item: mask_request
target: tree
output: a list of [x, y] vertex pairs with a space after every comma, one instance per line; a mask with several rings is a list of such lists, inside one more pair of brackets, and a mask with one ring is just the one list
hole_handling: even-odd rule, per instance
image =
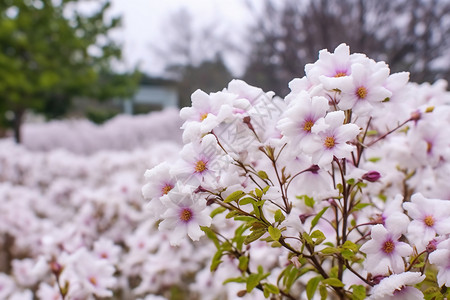
[[201, 89], [207, 92], [217, 91], [223, 88], [232, 78], [232, 76], [225, 63], [222, 54], [224, 49], [228, 49], [226, 40], [218, 31], [216, 25], [212, 24], [198, 28], [195, 27], [193, 16], [186, 9], [181, 9], [169, 17], [170, 22], [165, 28], [168, 37], [159, 47], [155, 46], [152, 49], [159, 59], [164, 60], [166, 67], [166, 75], [174, 79], [178, 82], [178, 91], [180, 95], [180, 106], [187, 106], [191, 105], [190, 96], [196, 89]]
[[[120, 18], [106, 19], [105, 14], [110, 5], [109, 0], [99, 2], [98, 10], [89, 15], [83, 14], [76, 9], [69, 10], [70, 6], [74, 7], [78, 4], [78, 0], [61, 0], [58, 6], [51, 0], [3, 0], [0, 5], [0, 93], [1, 101], [0, 112], [12, 111], [13, 117], [12, 124], [16, 141], [21, 142], [20, 130], [25, 111], [29, 109], [53, 117], [65, 114], [74, 96], [98, 97], [103, 95], [130, 94], [133, 90], [135, 80], [125, 75], [115, 75], [110, 66], [112, 59], [120, 60], [121, 48], [108, 37], [108, 32], [120, 25]], [[113, 84], [115, 90], [108, 89]]]
[[318, 50], [326, 48], [332, 50], [342, 42], [347, 43], [353, 52], [362, 52], [375, 59], [386, 61], [393, 72], [404, 70], [411, 70], [411, 79], [418, 82], [431, 81], [441, 78], [450, 78], [448, 67], [439, 69], [439, 61], [448, 60], [450, 41], [450, 23], [445, 21], [450, 12], [450, 2], [445, 0], [311, 0], [307, 1], [286, 0], [282, 1], [267, 1], [259, 8], [251, 6], [251, 10], [256, 12], [253, 18], [256, 22], [250, 27], [247, 35], [251, 45], [247, 69], [244, 79], [258, 86], [264, 86], [284, 96], [288, 91], [285, 83], [294, 77], [304, 76], [302, 65], [316, 60]]

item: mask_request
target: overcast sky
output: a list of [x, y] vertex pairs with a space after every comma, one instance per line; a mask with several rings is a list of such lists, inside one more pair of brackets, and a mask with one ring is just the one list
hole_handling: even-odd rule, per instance
[[[193, 15], [198, 24], [208, 24], [219, 21], [224, 22], [224, 26], [233, 30], [238, 30], [248, 21], [249, 13], [244, 4], [244, 0], [163, 0], [111, 0], [112, 6], [110, 13], [114, 15], [122, 15], [122, 29], [114, 34], [114, 37], [124, 45], [123, 51], [126, 67], [130, 68], [139, 63], [139, 65], [144, 72], [156, 75], [162, 71], [163, 65], [153, 56], [150, 50], [152, 44], [157, 43], [164, 43], [165, 34], [163, 24], [168, 21], [171, 14], [184, 7], [188, 9]], [[235, 73], [240, 71], [238, 65], [231, 63], [231, 67]]]

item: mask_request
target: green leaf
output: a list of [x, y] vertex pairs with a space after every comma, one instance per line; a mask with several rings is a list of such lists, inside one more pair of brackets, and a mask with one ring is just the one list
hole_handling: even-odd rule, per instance
[[343, 287], [344, 285], [339, 279], [335, 278], [328, 278], [326, 279], [325, 279], [321, 282], [324, 284], [336, 287]]
[[267, 186], [263, 189], [263, 194], [266, 194], [270, 187], [269, 185]]
[[366, 134], [368, 136], [373, 136], [378, 134], [379, 133], [375, 130], [368, 130]]
[[221, 247], [220, 246], [220, 244], [216, 234], [213, 230], [208, 227], [204, 226], [200, 226], [201, 230], [205, 232], [206, 236], [211, 240], [212, 240], [216, 247], [217, 248]]
[[338, 253], [340, 252], [340, 250], [334, 247], [327, 247], [323, 249], [320, 252], [326, 255]]
[[366, 297], [366, 288], [362, 285], [352, 285], [351, 287], [353, 291], [352, 298], [354, 300], [364, 300]]
[[352, 211], [358, 211], [366, 207], [372, 205], [369, 203], [360, 203], [356, 204], [353, 208]]
[[357, 251], [358, 253], [359, 247], [359, 246], [352, 242], [348, 240], [342, 245], [342, 248], [347, 249], [349, 249], [356, 253]]
[[319, 220], [325, 212], [329, 207], [324, 207], [314, 218], [311, 223], [311, 229], [313, 229], [317, 224]]
[[276, 241], [274, 241], [271, 245], [272, 248], [278, 248], [282, 247], [282, 244], [280, 242]]
[[223, 256], [223, 252], [222, 250], [218, 250], [215, 254], [213, 258], [212, 259], [210, 270], [212, 272], [214, 272], [218, 267], [222, 261], [221, 258]]
[[261, 198], [263, 195], [263, 193], [261, 189], [257, 188], [255, 188], [255, 193], [258, 199], [262, 199]]
[[307, 299], [310, 300], [312, 299], [315, 293], [320, 282], [323, 278], [321, 275], [314, 277], [309, 280], [306, 286], [306, 289]]
[[355, 179], [353, 178], [348, 179], [346, 182], [348, 183], [346, 184], [353, 185], [355, 183]]
[[379, 161], [380, 159], [381, 161], [381, 157], [371, 157], [373, 158], [369, 158], [368, 161], [375, 163]]
[[297, 196], [296, 198], [301, 200], [302, 198], [305, 202], [305, 205], [312, 208], [314, 206], [315, 202], [313, 198], [311, 197], [306, 196], [308, 195], [304, 195], [300, 196]]
[[233, 210], [229, 212], [226, 216], [227, 219], [229, 219], [234, 217], [240, 215], [240, 212], [236, 210]]
[[355, 255], [355, 253], [348, 249], [342, 249], [341, 252], [342, 257], [348, 260], [352, 260], [352, 259]]
[[311, 245], [315, 244], [314, 243], [312, 239], [308, 233], [304, 232], [302, 233], [302, 237], [306, 242], [307, 243]]
[[222, 283], [225, 285], [227, 283], [233, 282], [238, 283], [245, 283], [246, 281], [246, 279], [242, 277], [237, 277], [233, 278], [229, 278], [227, 279]]
[[269, 179], [269, 178], [266, 172], [261, 170], [262, 171], [260, 171], [257, 173], [260, 178], [264, 180]]
[[274, 218], [275, 222], [281, 223], [282, 222], [285, 220], [285, 216], [284, 215], [279, 208], [275, 213]]
[[245, 238], [244, 243], [245, 244], [247, 245], [258, 239], [266, 233], [266, 229], [264, 228], [262, 228], [254, 231], [249, 235]]
[[238, 267], [241, 271], [245, 272], [246, 271], [248, 267], [249, 259], [247, 256], [240, 256], [239, 258], [239, 262]]
[[254, 203], [256, 203], [256, 200], [250, 197], [244, 197], [246, 198], [242, 198], [239, 202], [239, 205], [244, 205]]
[[319, 291], [321, 298], [321, 300], [326, 300], [328, 295], [328, 292], [326, 286], [322, 285], [319, 286]]
[[248, 278], [247, 277], [246, 289], [249, 294], [260, 282], [260, 278], [259, 274], [250, 274]]
[[227, 197], [224, 200], [225, 203], [229, 203], [235, 201], [237, 202], [239, 199], [243, 197], [246, 193], [240, 190], [239, 190], [232, 193]]
[[227, 210], [225, 209], [227, 208], [225, 208], [221, 206], [216, 208], [211, 212], [210, 217], [213, 218], [217, 215], [222, 213]]
[[278, 295], [280, 292], [278, 287], [274, 285], [269, 283], [265, 283], [263, 286], [263, 290], [268, 292], [270, 296], [270, 294], [273, 294]]
[[268, 231], [270, 235], [274, 241], [278, 241], [281, 236], [281, 232], [278, 228], [270, 226], [268, 227]]

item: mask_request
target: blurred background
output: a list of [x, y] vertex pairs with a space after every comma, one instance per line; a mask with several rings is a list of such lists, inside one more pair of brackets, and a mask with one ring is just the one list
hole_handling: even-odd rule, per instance
[[391, 72], [409, 71], [414, 82], [434, 81], [440, 78], [450, 79], [450, 0], [281, 0], [273, 1], [231, 0], [227, 1], [211, 0], [182, 1], [128, 0], [1, 0], [0, 6], [0, 135], [13, 137], [17, 141], [22, 141], [21, 124], [37, 123], [57, 118], [85, 118], [100, 124], [119, 114], [141, 114], [169, 107], [179, 108], [190, 105], [190, 94], [198, 88], [208, 92], [220, 90], [234, 77], [284, 96], [288, 93], [288, 81], [304, 75], [304, 64], [316, 61], [318, 50], [326, 48], [331, 51], [342, 42], [349, 44], [352, 52], [362, 52], [377, 60], [384, 60], [391, 66]]

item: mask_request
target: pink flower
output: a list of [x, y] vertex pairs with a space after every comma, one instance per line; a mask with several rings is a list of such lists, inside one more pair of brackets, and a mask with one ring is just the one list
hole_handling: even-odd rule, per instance
[[312, 132], [317, 134], [311, 142], [304, 146], [304, 150], [312, 155], [312, 163], [324, 167], [328, 165], [333, 159], [333, 157], [342, 158], [348, 157], [354, 148], [355, 147], [347, 143], [353, 140], [358, 134], [360, 130], [358, 126], [354, 124], [343, 124], [345, 117], [344, 112], [339, 111], [329, 113], [323, 118], [318, 120], [312, 128]]
[[408, 244], [398, 241], [402, 233], [394, 232], [388, 232], [386, 228], [383, 225], [379, 224], [372, 227], [371, 236], [371, 240], [362, 245], [359, 251], [366, 253], [367, 257], [364, 266], [367, 271], [375, 275], [382, 275], [386, 274], [390, 271], [396, 273], [400, 273], [404, 271], [404, 262], [402, 258], [411, 254], [413, 250]]
[[146, 200], [149, 200], [148, 209], [155, 215], [160, 215], [164, 211], [164, 207], [159, 198], [167, 194], [175, 187], [176, 181], [174, 177], [170, 175], [170, 167], [168, 162], [164, 162], [149, 170], [147, 170], [144, 175], [147, 182], [142, 189], [142, 194]]
[[327, 89], [337, 89], [341, 91], [341, 97], [338, 103], [339, 108], [343, 110], [351, 109], [362, 115], [368, 113], [373, 107], [392, 95], [392, 93], [383, 86], [389, 76], [389, 69], [385, 63], [378, 63], [373, 66], [370, 63], [364, 64], [357, 63], [352, 65], [352, 74], [350, 77], [340, 78], [339, 82], [325, 82], [323, 86]]
[[[323, 97], [312, 97], [306, 92], [301, 92], [294, 98], [292, 100], [288, 108], [284, 113], [282, 119], [278, 121], [277, 128], [281, 131], [282, 135], [288, 139], [290, 143], [301, 147], [301, 145], [308, 144], [313, 135], [311, 131], [317, 120], [325, 116], [326, 113], [329, 108], [328, 100]], [[303, 143], [299, 142], [303, 141]]]
[[169, 195], [164, 196], [162, 200], [167, 207], [167, 209], [162, 216], [163, 221], [159, 225], [159, 230], [165, 232], [170, 232], [169, 237], [171, 245], [179, 245], [182, 239], [187, 235], [193, 240], [196, 241], [204, 234], [200, 227], [201, 226], [209, 226], [211, 223], [211, 219], [208, 213], [205, 209], [207, 203], [202, 199], [196, 199], [197, 194], [195, 194], [189, 190], [189, 187], [177, 187], [175, 191]]
[[445, 240], [439, 243], [436, 250], [432, 252], [429, 256], [429, 261], [437, 266], [438, 270], [437, 279], [439, 286], [443, 286], [444, 285], [448, 287], [450, 286], [450, 239]]
[[334, 53], [330, 53], [325, 49], [319, 51], [319, 59], [313, 64], [307, 64], [305, 67], [305, 73], [309, 80], [315, 84], [321, 84], [321, 76], [333, 79], [335, 78], [339, 78], [348, 76], [352, 74], [352, 70], [351, 67], [353, 62], [362, 60], [363, 58], [367, 59], [365, 55], [361, 54], [354, 54], [350, 55], [350, 51], [349, 46], [343, 43], [338, 46], [334, 51]]
[[407, 202], [403, 204], [404, 209], [408, 212], [408, 214], [413, 220], [408, 227], [408, 234], [410, 238], [418, 248], [419, 251], [424, 250], [429, 241], [435, 238], [436, 234], [441, 235], [450, 234], [450, 206], [447, 201], [435, 199], [427, 199], [421, 193], [417, 193], [411, 196], [411, 202]]
[[416, 288], [412, 286], [423, 281], [425, 279], [425, 275], [423, 275], [419, 272], [405, 272], [400, 274], [394, 274], [381, 280], [379, 284], [373, 287], [371, 291], [371, 296], [367, 299], [372, 300], [389, 300], [393, 299], [404, 300], [418, 300], [423, 299], [424, 296], [422, 292]]
[[209, 95], [200, 90], [196, 90], [192, 95], [192, 106], [188, 107], [182, 108], [180, 112], [180, 117], [186, 121], [181, 128], [184, 129], [183, 136], [183, 141], [193, 141], [199, 139], [204, 134], [209, 132], [224, 120], [232, 115], [232, 102], [236, 97], [236, 95], [228, 92], [222, 92], [212, 93]]

